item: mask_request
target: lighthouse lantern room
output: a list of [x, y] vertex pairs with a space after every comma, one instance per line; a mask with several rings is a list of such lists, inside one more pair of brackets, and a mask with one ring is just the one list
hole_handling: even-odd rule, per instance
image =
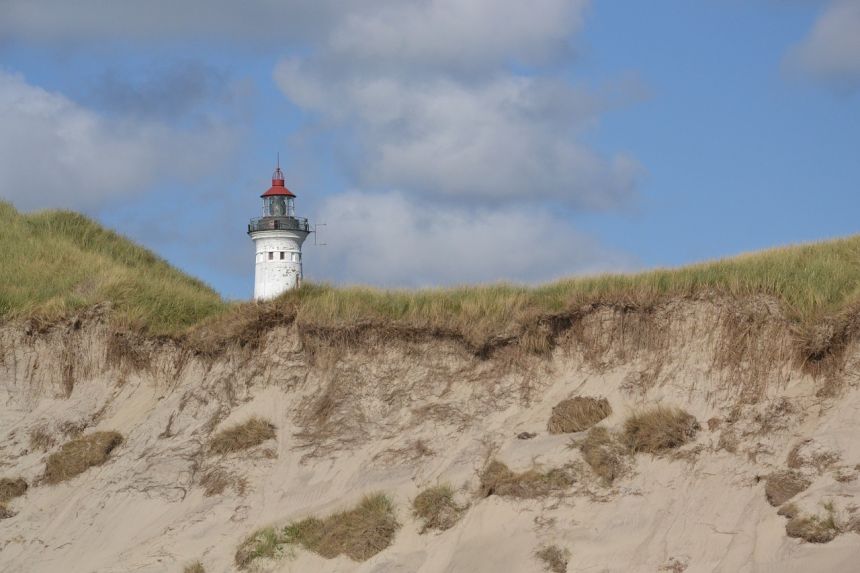
[[300, 286], [302, 279], [302, 257], [301, 248], [310, 231], [307, 219], [295, 216], [295, 196], [285, 185], [283, 173], [278, 165], [272, 176], [272, 186], [260, 196], [263, 200], [263, 216], [251, 219], [248, 228], [248, 233], [255, 245], [255, 278], [254, 299], [259, 300], [266, 300], [274, 298], [286, 291]]

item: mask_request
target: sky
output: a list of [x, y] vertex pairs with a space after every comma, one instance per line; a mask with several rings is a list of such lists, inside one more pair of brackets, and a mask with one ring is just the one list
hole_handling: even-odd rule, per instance
[[674, 266], [775, 246], [860, 233], [860, 0], [657, 0], [653, 2], [568, 0], [278, 0], [152, 0], [145, 2], [86, 0], [0, 0], [0, 197], [23, 211], [62, 207], [83, 212], [148, 247], [232, 299], [249, 299], [253, 290], [253, 244], [245, 233], [248, 218], [258, 216], [278, 153], [299, 214], [320, 225], [304, 247], [304, 276], [311, 281], [391, 287], [419, 287], [502, 281], [533, 284], [568, 276]]

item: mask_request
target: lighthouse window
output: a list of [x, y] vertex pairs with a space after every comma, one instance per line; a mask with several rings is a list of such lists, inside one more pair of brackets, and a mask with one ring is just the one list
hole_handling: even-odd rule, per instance
[[284, 260], [285, 258], [285, 254], [284, 252], [280, 252], [280, 260]]
[[272, 252], [268, 252], [268, 260], [273, 260], [273, 256], [275, 254]]

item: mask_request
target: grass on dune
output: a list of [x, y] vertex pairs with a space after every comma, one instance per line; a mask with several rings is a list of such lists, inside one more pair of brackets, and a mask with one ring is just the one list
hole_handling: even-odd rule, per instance
[[774, 249], [676, 269], [658, 270], [634, 274], [622, 274], [562, 280], [534, 287], [503, 284], [471, 286], [444, 289], [388, 290], [359, 287], [337, 288], [321, 285], [287, 294], [299, 305], [299, 315], [317, 322], [346, 322], [370, 318], [401, 320], [410, 323], [441, 323], [444, 317], [465, 315], [475, 319], [506, 323], [528, 312], [558, 312], [576, 305], [599, 301], [647, 303], [669, 296], [690, 296], [709, 291], [741, 297], [760, 294], [771, 295], [780, 300], [792, 316], [803, 319], [834, 312], [848, 303], [860, 299], [860, 236], [832, 241]]
[[342, 287], [308, 283], [268, 304], [228, 304], [199, 280], [187, 276], [147, 250], [83, 216], [65, 211], [48, 211], [23, 215], [6, 202], [0, 202], [0, 317], [59, 317], [102, 302], [112, 302], [114, 320], [156, 334], [179, 334], [194, 326], [231, 331], [260, 317], [261, 313], [288, 314], [303, 326], [334, 327], [365, 322], [454, 331], [474, 342], [496, 335], [516, 334], [531, 320], [543, 314], [560, 312], [595, 302], [648, 305], [672, 297], [689, 297], [708, 292], [740, 297], [763, 294], [775, 297], [794, 320], [810, 323], [860, 302], [860, 235], [831, 241], [781, 248], [675, 269], [561, 280], [534, 287], [500, 284], [408, 290]]
[[37, 317], [50, 320], [108, 301], [113, 305], [112, 317], [119, 322], [144, 329], [153, 334], [175, 333], [209, 316], [224, 310], [227, 306], [215, 292], [200, 281], [184, 274], [149, 251], [82, 215], [66, 211], [47, 211], [20, 215], [10, 204], [0, 202], [0, 317]]

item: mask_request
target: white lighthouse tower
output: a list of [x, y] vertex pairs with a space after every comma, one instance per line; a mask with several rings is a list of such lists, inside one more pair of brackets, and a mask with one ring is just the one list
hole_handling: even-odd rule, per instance
[[261, 197], [263, 201], [263, 217], [251, 219], [248, 228], [248, 233], [254, 242], [256, 255], [254, 299], [259, 300], [266, 300], [274, 298], [286, 291], [300, 286], [302, 279], [302, 260], [301, 247], [310, 232], [307, 219], [296, 217], [294, 203], [295, 195], [285, 187], [283, 174], [278, 164], [272, 178], [272, 185]]

